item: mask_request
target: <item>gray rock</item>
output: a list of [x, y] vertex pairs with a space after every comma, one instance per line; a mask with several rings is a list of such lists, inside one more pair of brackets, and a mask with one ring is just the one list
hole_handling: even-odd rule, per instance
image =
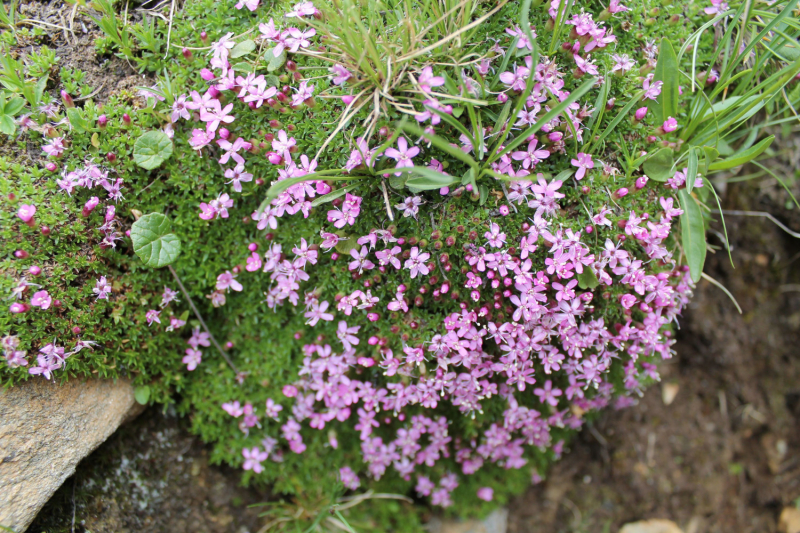
[[123, 422], [141, 412], [134, 398], [134, 389], [128, 380], [71, 380], [63, 384], [57, 384], [38, 377], [0, 392], [0, 525], [18, 533], [26, 529], [41, 508], [68, 477], [73, 474], [78, 463], [111, 435]]

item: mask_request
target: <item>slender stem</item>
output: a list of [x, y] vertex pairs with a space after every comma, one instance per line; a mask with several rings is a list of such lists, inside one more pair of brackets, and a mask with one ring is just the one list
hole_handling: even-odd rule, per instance
[[222, 348], [210, 331], [191, 298], [188, 292], [172, 266], [168, 265], [170, 271], [178, 284], [180, 289], [206, 333], [208, 334], [212, 342], [231, 368], [238, 374], [238, 370], [229, 357]]
[[394, 222], [393, 212], [390, 203], [387, 189], [385, 184], [385, 180], [382, 180], [381, 183], [386, 208], [390, 221]]

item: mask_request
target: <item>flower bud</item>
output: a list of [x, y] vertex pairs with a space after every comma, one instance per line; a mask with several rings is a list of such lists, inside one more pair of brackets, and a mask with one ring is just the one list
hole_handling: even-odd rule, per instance
[[635, 113], [635, 119], [636, 121], [640, 121], [644, 119], [647, 113], [648, 109], [646, 106], [644, 107], [638, 108]]
[[201, 76], [204, 81], [209, 81], [214, 80], [215, 76], [213, 72], [207, 68], [203, 68], [200, 72]]
[[619, 199], [627, 195], [629, 191], [627, 188], [623, 187], [619, 189], [614, 193], [615, 198]]
[[219, 137], [225, 140], [229, 139], [230, 133], [226, 128], [220, 128], [219, 131]]
[[131, 118], [128, 113], [124, 113], [122, 118], [123, 122], [126, 126], [131, 124]]
[[341, 97], [342, 101], [345, 105], [349, 105], [355, 100], [355, 96], [351, 95], [345, 95]]
[[37, 276], [41, 273], [41, 269], [40, 267], [36, 265], [31, 265], [33, 266], [29, 267], [28, 272], [33, 276]]
[[109, 163], [113, 163], [115, 162], [117, 158], [115, 154], [116, 153], [110, 152], [106, 154], [106, 159]]
[[47, 162], [45, 165], [46, 170], [50, 172], [54, 172], [57, 171], [58, 167], [57, 163], [51, 162]]
[[678, 129], [678, 125], [677, 120], [673, 117], [668, 117], [664, 122], [662, 126], [662, 130], [667, 133], [673, 132]]
[[98, 126], [102, 129], [106, 127], [107, 125], [108, 120], [105, 114], [98, 116], [97, 121]]
[[80, 334], [82, 330], [81, 329], [79, 326], [74, 326], [72, 329], [73, 334], [78, 335]]
[[592, 225], [588, 225], [585, 227], [585, 231], [588, 235], [589, 234], [593, 233], [594, 229]]
[[268, 159], [270, 163], [274, 165], [278, 165], [282, 163], [284, 161], [283, 160], [282, 156], [274, 152], [270, 152], [268, 155]]
[[185, 47], [182, 50], [183, 57], [187, 60], [190, 60], [192, 57], [192, 51]]
[[258, 244], [254, 242], [248, 245], [248, 250], [252, 252], [256, 252], [258, 249]]
[[504, 93], [499, 93], [497, 97], [498, 102], [503, 104], [507, 102], [508, 100], [508, 96]]
[[646, 183], [647, 183], [649, 178], [646, 176], [640, 176], [635, 182], [635, 188], [636, 190], [640, 190], [645, 187]]
[[26, 224], [31, 227], [35, 226], [34, 216], [36, 212], [36, 207], [32, 204], [22, 204], [18, 209], [17, 215]]
[[367, 317], [370, 322], [375, 322], [379, 320], [380, 316], [379, 314], [375, 313], [368, 313]]
[[206, 31], [204, 31], [204, 30], [200, 32], [200, 37], [201, 41], [205, 44], [207, 44], [208, 38]]
[[294, 61], [290, 60], [288, 60], [285, 65], [286, 70], [290, 72], [296, 72], [297, 70], [297, 65]]
[[30, 310], [30, 305], [20, 302], [15, 302], [10, 305], [9, 311], [14, 314], [19, 314], [24, 313]]
[[106, 222], [108, 222], [112, 221], [115, 217], [115, 206], [111, 205], [109, 207], [108, 205], [104, 218]]
[[40, 233], [45, 236], [46, 236], [50, 235], [51, 231], [49, 227], [44, 225], [40, 227]]
[[75, 107], [74, 102], [71, 96], [65, 90], [61, 90], [60, 93], [61, 98], [63, 103], [66, 108], [73, 108]]

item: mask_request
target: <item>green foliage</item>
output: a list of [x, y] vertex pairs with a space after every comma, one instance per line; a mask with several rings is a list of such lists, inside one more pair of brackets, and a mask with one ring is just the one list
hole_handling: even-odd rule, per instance
[[64, 67], [59, 72], [60, 78], [65, 90], [70, 94], [85, 97], [91, 94], [93, 90], [92, 87], [85, 83], [86, 74], [81, 70]]
[[131, 226], [131, 235], [134, 251], [147, 266], [153, 268], [159, 268], [172, 264], [181, 252], [181, 243], [177, 236], [170, 232], [171, 223], [167, 217], [159, 213], [151, 213], [143, 216]]
[[10, 97], [7, 101], [6, 98], [5, 90], [0, 93], [0, 132], [1, 132], [7, 135], [13, 135], [16, 130], [16, 125], [15, 121], [17, 116], [23, 108], [25, 103], [23, 99], [18, 97]]
[[137, 139], [135, 144], [133, 153], [134, 161], [137, 165], [148, 170], [153, 170], [159, 166], [172, 155], [173, 149], [172, 140], [164, 133], [160, 131], [149, 131]]

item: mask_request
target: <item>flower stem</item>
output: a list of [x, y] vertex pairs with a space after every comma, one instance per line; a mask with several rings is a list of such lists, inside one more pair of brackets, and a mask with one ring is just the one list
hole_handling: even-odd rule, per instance
[[172, 266], [168, 265], [170, 271], [178, 284], [180, 289], [206, 333], [208, 334], [212, 342], [231, 368], [238, 374], [238, 370], [229, 357], [222, 348], [210, 331], [191, 298], [188, 292], [185, 288], [181, 280]]

